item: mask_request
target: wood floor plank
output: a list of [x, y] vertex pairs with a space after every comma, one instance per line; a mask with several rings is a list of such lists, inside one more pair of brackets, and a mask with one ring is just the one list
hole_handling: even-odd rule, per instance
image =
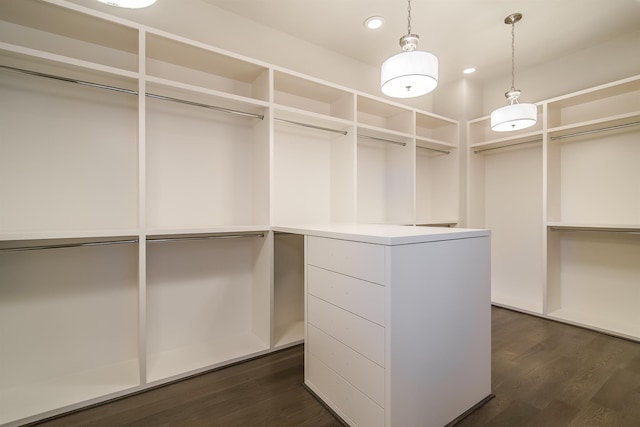
[[[492, 390], [496, 397], [458, 423], [460, 427], [640, 427], [640, 343], [630, 341], [493, 306], [492, 311]], [[41, 427], [113, 427], [197, 427], [201, 426], [240, 427], [339, 427], [343, 425], [303, 387], [303, 346], [298, 346], [253, 360], [40, 423]]]

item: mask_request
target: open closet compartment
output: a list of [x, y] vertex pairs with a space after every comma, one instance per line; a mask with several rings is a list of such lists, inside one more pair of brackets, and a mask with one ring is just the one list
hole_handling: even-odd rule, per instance
[[459, 222], [459, 182], [460, 176], [458, 143], [459, 139], [459, 123], [447, 118], [415, 112], [416, 124], [415, 130], [416, 136], [416, 181], [415, 196], [416, 203], [415, 224], [420, 225], [454, 226]]
[[274, 74], [274, 96], [275, 100], [273, 124], [273, 224], [353, 222], [355, 217], [355, 145], [353, 113], [354, 105], [354, 95], [338, 87], [276, 70]]
[[147, 381], [151, 383], [178, 378], [264, 353], [270, 349], [270, 292], [272, 235], [268, 230], [239, 233], [154, 235], [147, 237], [146, 306], [146, 327]]
[[138, 303], [137, 283], [138, 265], [138, 248], [136, 236], [114, 236], [108, 239], [62, 239], [6, 241], [0, 243], [0, 320], [2, 340], [0, 357], [0, 425], [26, 419], [36, 414], [60, 412], [59, 408], [86, 405], [99, 398], [112, 397], [131, 391], [140, 384], [137, 323]]
[[63, 236], [72, 233], [95, 236], [128, 234], [137, 228], [137, 95], [137, 30], [111, 22], [92, 17], [88, 19], [92, 32], [83, 31], [86, 17], [78, 12], [47, 3], [27, 0], [19, 2], [1, 2], [0, 7], [0, 114], [2, 118], [0, 157], [0, 188], [2, 211], [0, 222], [0, 239], [51, 237], [51, 233]]
[[147, 73], [145, 109], [146, 129], [146, 200], [147, 226], [150, 233], [156, 234], [173, 230], [215, 230], [220, 227], [232, 229], [246, 227], [269, 225], [269, 120], [268, 95], [269, 69], [192, 44], [153, 34], [147, 34]]
[[[355, 109], [354, 94], [346, 89], [291, 72], [274, 69], [273, 163], [273, 224], [351, 222], [355, 221]], [[273, 348], [278, 348], [304, 342], [304, 240], [302, 235], [275, 232], [274, 239]]]
[[272, 348], [281, 348], [302, 343], [305, 337], [304, 324], [304, 235], [298, 234], [274, 232], [274, 282], [272, 320]]
[[525, 311], [539, 314], [543, 314], [544, 266], [540, 255], [543, 251], [543, 148], [542, 119], [532, 128], [507, 134], [491, 131], [489, 116], [467, 122], [468, 147], [467, 204], [468, 208], [467, 227], [492, 229], [491, 254], [492, 300], [494, 304], [518, 308]]
[[[64, 236], [81, 233], [99, 236], [135, 233], [137, 226], [137, 183], [138, 177], [137, 146], [137, 96], [46, 77], [0, 68], [0, 113], [3, 117], [1, 129], [3, 143], [0, 149], [0, 191], [3, 206], [0, 224], [0, 237], [21, 236], [32, 238], [48, 237], [52, 232]], [[127, 79], [107, 78], [101, 73], [36, 60], [30, 61], [12, 54], [0, 55], [1, 64], [19, 65], [21, 70], [45, 70], [48, 76], [67, 76], [82, 77], [84, 81], [117, 83], [118, 87], [135, 87], [133, 82]], [[116, 128], [111, 125], [115, 122], [120, 123]], [[65, 155], [73, 151], [73, 156]]]
[[548, 165], [547, 261], [549, 265], [547, 279], [547, 311], [550, 317], [590, 327], [640, 341], [640, 229], [640, 170], [637, 163], [640, 158], [640, 78], [634, 77], [554, 99], [548, 101], [549, 120]]
[[396, 104], [390, 104], [376, 98], [358, 95], [357, 100], [357, 222], [362, 223], [373, 223], [407, 225], [414, 224], [414, 205], [416, 152], [414, 135], [415, 121], [414, 111]]

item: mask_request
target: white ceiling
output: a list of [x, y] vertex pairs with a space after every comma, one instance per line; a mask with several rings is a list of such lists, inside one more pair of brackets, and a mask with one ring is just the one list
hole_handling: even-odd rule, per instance
[[[441, 82], [461, 78], [464, 67], [473, 66], [479, 69], [472, 78], [485, 80], [511, 73], [511, 26], [503, 23], [505, 17], [514, 12], [523, 13], [523, 18], [515, 27], [516, 53], [516, 69], [534, 66], [629, 32], [640, 30], [640, 0], [412, 0], [412, 32], [420, 36], [419, 49], [430, 51], [439, 57]], [[377, 67], [389, 56], [400, 51], [398, 39], [407, 32], [407, 0], [202, 0], [208, 3], [318, 45]], [[374, 31], [364, 28], [363, 21], [373, 15], [383, 16], [386, 22], [383, 28]], [[640, 55], [640, 45], [637, 50], [629, 55]]]

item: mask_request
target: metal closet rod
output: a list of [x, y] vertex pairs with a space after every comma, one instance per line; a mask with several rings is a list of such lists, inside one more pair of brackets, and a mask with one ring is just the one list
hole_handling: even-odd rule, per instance
[[474, 154], [476, 154], [482, 152], [495, 150], [509, 147], [514, 146], [526, 144], [530, 144], [542, 142], [542, 138], [534, 140], [519, 142], [518, 142], [510, 144], [497, 147], [488, 148], [484, 149], [474, 150]]
[[39, 250], [57, 249], [64, 248], [80, 247], [93, 246], [98, 246], [120, 244], [127, 244], [138, 243], [138, 239], [130, 239], [128, 240], [120, 240], [97, 242], [74, 243], [64, 244], [56, 244], [36, 246], [27, 247], [7, 248], [1, 248], [0, 253], [7, 252], [19, 252]]
[[234, 239], [254, 237], [264, 237], [264, 231], [259, 233], [233, 234], [218, 235], [202, 236], [194, 236], [172, 237], [152, 238], [148, 238], [147, 241], [149, 243], [157, 243], [170, 242], [183, 241], [202, 240], [225, 239]]
[[336, 133], [346, 135], [349, 133], [347, 131], [330, 128], [318, 126], [296, 121], [279, 118], [274, 118], [273, 121], [297, 125], [303, 127], [319, 130]]
[[627, 234], [640, 235], [640, 230], [618, 229], [593, 228], [586, 227], [582, 228], [570, 227], [553, 227], [549, 227], [551, 231], [569, 232], [593, 232], [614, 233]]
[[372, 140], [389, 143], [404, 146], [408, 145], [406, 143], [387, 139], [383, 138], [370, 136], [361, 134], [358, 134], [358, 137], [361, 138]]
[[420, 149], [428, 150], [441, 153], [448, 155], [450, 154], [450, 151], [446, 150], [442, 150], [428, 147], [420, 146], [417, 145], [416, 147]]
[[597, 129], [579, 132], [574, 133], [565, 135], [557, 136], [552, 136], [550, 140], [557, 140], [579, 136], [596, 133], [606, 131], [629, 127], [632, 126], [640, 125], [640, 122], [633, 122], [631, 123], [611, 126]]
[[[60, 76], [44, 73], [18, 68], [2, 65], [0, 65], [0, 68], [10, 71], [16, 72], [33, 76], [41, 77], [86, 86], [139, 96], [138, 91], [81, 80], [68, 78]], [[210, 109], [223, 112], [245, 117], [256, 118], [262, 120], [264, 119], [264, 115], [216, 106], [169, 97], [146, 92], [145, 96], [150, 98], [173, 102]]]

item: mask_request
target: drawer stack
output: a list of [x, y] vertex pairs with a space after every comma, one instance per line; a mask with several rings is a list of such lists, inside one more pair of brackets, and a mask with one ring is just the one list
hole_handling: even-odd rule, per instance
[[309, 236], [307, 246], [307, 291], [306, 384], [352, 425], [384, 426], [385, 383], [385, 246]]

